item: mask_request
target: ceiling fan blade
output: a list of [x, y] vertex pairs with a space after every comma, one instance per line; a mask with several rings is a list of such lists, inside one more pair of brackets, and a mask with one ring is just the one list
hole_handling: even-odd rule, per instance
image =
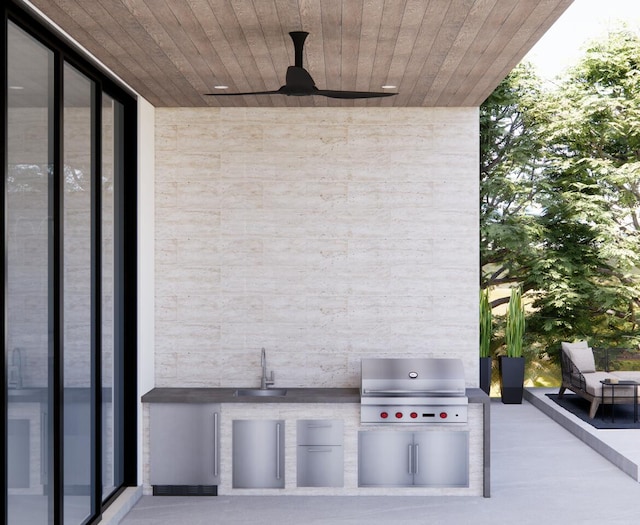
[[374, 92], [351, 91], [329, 90], [318, 90], [313, 93], [315, 95], [320, 95], [331, 98], [344, 99], [354, 99], [373, 98], [386, 97], [396, 95], [396, 93]]
[[285, 84], [277, 90], [253, 92], [227, 93], [207, 93], [204, 95], [214, 96], [270, 95], [277, 94], [289, 96], [308, 96], [317, 95], [339, 99], [360, 99], [386, 97], [395, 95], [397, 93], [351, 91], [333, 90], [320, 90], [316, 87], [313, 79], [307, 70], [303, 68], [303, 52], [304, 42], [309, 33], [304, 31], [293, 31], [289, 33], [294, 45], [295, 59], [295, 65], [287, 68]]
[[277, 90], [272, 90], [270, 91], [249, 92], [231, 93], [226, 93], [222, 92], [216, 93], [205, 93], [204, 96], [228, 96], [251, 95], [264, 95], [277, 94], [281, 94], [281, 91]]

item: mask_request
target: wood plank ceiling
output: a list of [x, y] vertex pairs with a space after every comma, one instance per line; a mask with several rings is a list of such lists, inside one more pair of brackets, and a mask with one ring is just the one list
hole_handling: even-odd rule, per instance
[[[32, 0], [29, 1], [155, 106], [182, 107], [215, 106], [243, 107], [318, 106], [478, 106], [567, 8], [573, 0]], [[383, 91], [382, 85], [394, 85], [395, 97], [361, 100], [336, 100], [318, 96], [290, 97], [278, 95], [225, 97], [204, 96], [218, 85], [228, 85], [226, 92], [274, 90], [284, 84], [287, 66], [294, 64], [293, 47], [288, 31], [303, 30], [310, 32], [305, 44], [304, 64], [320, 89]]]

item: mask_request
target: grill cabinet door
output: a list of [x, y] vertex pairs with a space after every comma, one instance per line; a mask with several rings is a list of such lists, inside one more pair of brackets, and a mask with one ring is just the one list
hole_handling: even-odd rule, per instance
[[468, 468], [469, 462], [469, 433], [465, 431], [427, 431], [414, 433], [415, 474], [414, 479], [415, 485], [439, 487], [469, 487], [469, 479]]
[[413, 433], [400, 431], [359, 431], [358, 463], [359, 486], [363, 487], [370, 486], [411, 486], [413, 482], [412, 466], [413, 462]]

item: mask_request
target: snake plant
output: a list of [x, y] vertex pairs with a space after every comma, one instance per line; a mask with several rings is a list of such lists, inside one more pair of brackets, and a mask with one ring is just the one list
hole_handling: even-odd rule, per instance
[[488, 295], [488, 289], [480, 290], [480, 328], [479, 332], [480, 336], [479, 346], [480, 350], [480, 357], [490, 357], [490, 347], [492, 331], [492, 313]]
[[525, 329], [525, 316], [524, 307], [522, 303], [521, 288], [512, 288], [506, 319], [505, 338], [507, 354], [508, 357], [522, 357], [523, 353], [523, 341]]

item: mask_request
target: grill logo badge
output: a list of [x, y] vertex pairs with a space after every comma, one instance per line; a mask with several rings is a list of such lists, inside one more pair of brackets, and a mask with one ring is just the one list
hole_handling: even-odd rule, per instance
[[418, 377], [418, 373], [414, 371], [410, 371], [408, 375], [411, 379], [416, 379]]

